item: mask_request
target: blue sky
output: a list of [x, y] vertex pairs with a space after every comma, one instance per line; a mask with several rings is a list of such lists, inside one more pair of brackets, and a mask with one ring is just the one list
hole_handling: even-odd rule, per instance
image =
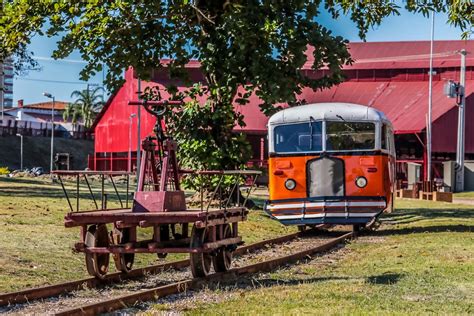
[[[35, 37], [32, 41], [30, 49], [38, 59], [42, 71], [33, 71], [25, 76], [14, 78], [14, 104], [20, 99], [24, 99], [25, 104], [44, 101], [48, 100], [41, 94], [45, 91], [52, 93], [59, 101], [71, 101], [71, 91], [86, 89], [87, 83], [79, 80], [79, 73], [85, 63], [81, 59], [79, 54], [74, 53], [64, 61], [55, 61], [50, 58], [52, 52], [56, 46], [57, 38]], [[420, 14], [413, 14], [402, 10], [401, 16], [393, 16], [386, 19], [382, 25], [370, 31], [367, 35], [367, 41], [392, 41], [415, 40], [429, 40], [431, 21]], [[336, 35], [340, 35], [351, 41], [360, 41], [357, 28], [347, 17], [342, 17], [336, 21], [331, 19], [325, 12], [321, 14], [320, 21]], [[447, 24], [447, 14], [437, 14], [435, 21], [435, 40], [456, 40], [460, 39], [462, 31]], [[91, 84], [102, 85], [102, 72], [87, 82]]]

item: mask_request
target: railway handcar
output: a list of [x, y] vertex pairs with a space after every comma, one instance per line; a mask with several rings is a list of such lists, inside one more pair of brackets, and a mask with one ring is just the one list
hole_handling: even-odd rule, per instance
[[311, 226], [322, 224], [351, 225], [357, 230], [373, 221], [385, 211], [391, 211], [393, 207], [393, 197], [395, 178], [395, 156], [394, 137], [392, 124], [383, 113], [373, 108], [361, 105], [345, 103], [320, 103], [306, 105], [285, 109], [273, 115], [268, 121], [269, 153], [269, 199], [265, 205], [265, 210], [275, 219], [286, 225]]

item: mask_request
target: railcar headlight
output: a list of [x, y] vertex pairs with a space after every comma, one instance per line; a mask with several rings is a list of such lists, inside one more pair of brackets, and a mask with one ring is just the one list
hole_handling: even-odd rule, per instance
[[362, 176], [358, 177], [357, 177], [355, 182], [356, 184], [359, 188], [362, 188], [366, 187], [368, 182], [366, 178]]
[[285, 181], [285, 185], [286, 189], [291, 190], [295, 189], [296, 185], [296, 184], [295, 180], [291, 179], [289, 179]]

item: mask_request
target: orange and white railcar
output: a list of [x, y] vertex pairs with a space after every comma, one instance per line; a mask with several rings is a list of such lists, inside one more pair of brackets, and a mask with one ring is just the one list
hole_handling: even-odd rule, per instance
[[395, 175], [395, 153], [393, 129], [392, 124], [383, 113], [373, 108], [361, 105], [344, 103], [320, 103], [299, 106], [282, 110], [271, 117], [268, 124], [269, 138], [269, 198], [264, 209], [275, 219], [286, 225], [302, 225], [332, 224], [353, 225], [358, 228], [372, 221], [385, 211], [393, 210], [393, 198]]

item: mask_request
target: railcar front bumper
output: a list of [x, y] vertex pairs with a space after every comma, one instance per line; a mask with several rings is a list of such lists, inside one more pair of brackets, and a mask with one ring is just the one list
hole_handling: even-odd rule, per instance
[[332, 224], [362, 224], [370, 222], [374, 217], [378, 217], [388, 206], [384, 197], [339, 197], [337, 198], [318, 198], [298, 199], [276, 200], [266, 201], [264, 209], [270, 216], [285, 225]]

